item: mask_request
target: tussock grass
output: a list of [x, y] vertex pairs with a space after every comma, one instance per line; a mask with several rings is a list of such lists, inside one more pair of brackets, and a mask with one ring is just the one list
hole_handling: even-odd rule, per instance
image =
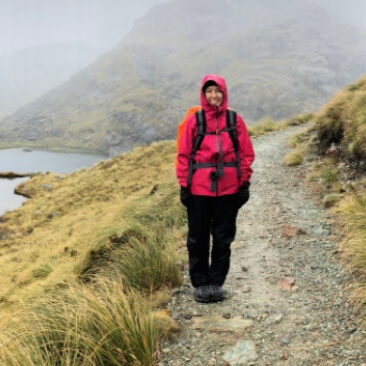
[[350, 271], [355, 274], [352, 288], [356, 288], [351, 295], [357, 298], [363, 309], [362, 314], [366, 314], [366, 192], [365, 162], [366, 158], [366, 76], [346, 87], [338, 93], [315, 115], [312, 127], [306, 133], [291, 139], [290, 145], [295, 146], [306, 154], [309, 161], [313, 161], [306, 180], [319, 195], [325, 207], [330, 208], [335, 215], [336, 220], [343, 235], [339, 240], [339, 246], [342, 259]]
[[[181, 258], [179, 250], [187, 229], [185, 211], [179, 201], [179, 192], [174, 170], [175, 146], [174, 142], [160, 142], [99, 163], [90, 169], [83, 169], [69, 175], [39, 174], [17, 188], [31, 198], [20, 208], [3, 216], [0, 228], [0, 264], [2, 279], [0, 294], [2, 316], [0, 320], [0, 365], [13, 366], [74, 366], [153, 365], [158, 362], [159, 342], [179, 328], [166, 312], [160, 308], [169, 295], [169, 288], [180, 283]], [[262, 134], [274, 129], [274, 122], [264, 121], [259, 129]]]
[[342, 242], [342, 248], [343, 256], [351, 266], [361, 274], [362, 278], [366, 279], [366, 200], [366, 193], [364, 192], [357, 195], [353, 194], [350, 195], [342, 201], [338, 209], [338, 211], [344, 220], [345, 228], [347, 235], [347, 239]]
[[172, 324], [172, 320], [165, 321], [163, 316], [152, 309], [148, 301], [143, 299], [139, 293], [125, 289], [121, 282], [104, 280], [94, 285], [93, 289], [76, 288], [68, 292], [68, 297], [56, 298], [45, 298], [34, 306], [29, 305], [21, 312], [1, 323], [0, 334], [0, 354], [1, 364], [9, 366], [25, 366], [29, 365], [50, 366], [58, 365], [77, 366], [87, 366], [152, 365], [157, 359], [157, 351], [158, 341], [164, 337], [176, 325]]
[[263, 135], [268, 133], [285, 129], [291, 126], [295, 126], [307, 123], [313, 118], [313, 114], [309, 112], [299, 115], [295, 116], [291, 118], [277, 122], [275, 122], [269, 117], [265, 117], [260, 120], [252, 126], [248, 126], [248, 132], [250, 136], [255, 137]]
[[323, 155], [332, 144], [339, 145], [345, 158], [350, 161], [361, 160], [365, 160], [366, 156], [366, 77], [363, 77], [355, 83], [343, 89], [327, 104], [315, 115], [315, 127], [319, 141], [319, 149]]
[[37, 175], [18, 188], [32, 197], [20, 209], [5, 214], [1, 224], [0, 263], [2, 282], [0, 293], [2, 316], [0, 320], [0, 365], [82, 365], [153, 365], [158, 358], [159, 341], [177, 328], [172, 319], [157, 309], [171, 287], [181, 283], [180, 268], [177, 264], [179, 247], [183, 241], [185, 212], [179, 201], [179, 192], [174, 170], [175, 145], [172, 141], [154, 144], [97, 164], [92, 168], [62, 176], [53, 174]]
[[303, 155], [301, 151], [297, 150], [293, 150], [286, 154], [285, 158], [284, 159], [284, 163], [289, 166], [292, 166], [299, 165], [302, 163], [303, 159]]

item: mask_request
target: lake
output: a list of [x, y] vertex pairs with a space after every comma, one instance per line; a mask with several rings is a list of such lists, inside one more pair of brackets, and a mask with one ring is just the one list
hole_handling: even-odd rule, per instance
[[[5, 149], [0, 151], [0, 172], [7, 172], [9, 171], [19, 173], [53, 172], [63, 174], [70, 173], [79, 169], [90, 167], [99, 161], [108, 159], [108, 156], [100, 154], [70, 153], [53, 152], [33, 150], [34, 151], [25, 151], [22, 149]], [[27, 199], [14, 193], [14, 188], [19, 184], [29, 178], [18, 178], [13, 180], [5, 179], [0, 179], [0, 216], [9, 210], [12, 210], [20, 206]]]

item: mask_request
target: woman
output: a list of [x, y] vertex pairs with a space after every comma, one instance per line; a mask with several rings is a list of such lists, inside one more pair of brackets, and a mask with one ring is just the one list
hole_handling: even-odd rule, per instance
[[[203, 115], [193, 115], [187, 120], [182, 137], [178, 154], [177, 175], [181, 190], [181, 202], [187, 207], [188, 219], [188, 234], [187, 243], [189, 258], [189, 270], [191, 282], [195, 289], [195, 300], [199, 302], [213, 302], [222, 300], [225, 296], [225, 292], [222, 288], [230, 266], [231, 244], [235, 237], [236, 229], [236, 219], [239, 208], [249, 200], [249, 183], [252, 172], [250, 166], [254, 159], [254, 151], [243, 120], [240, 115], [232, 112], [228, 113], [228, 95], [225, 80], [220, 76], [211, 74], [204, 77], [201, 86], [200, 97]], [[205, 123], [205, 132], [197, 150], [192, 153], [193, 146], [197, 144], [199, 125], [199, 121], [203, 119]], [[234, 121], [234, 138], [233, 132], [228, 129], [228, 121], [231, 117]], [[210, 262], [210, 232], [213, 238]]]

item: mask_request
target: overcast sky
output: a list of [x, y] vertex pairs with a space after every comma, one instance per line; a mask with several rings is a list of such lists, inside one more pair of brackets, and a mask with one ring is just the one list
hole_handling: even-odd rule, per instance
[[[0, 0], [0, 54], [7, 53], [17, 49], [48, 43], [59, 42], [81, 41], [106, 48], [113, 48], [132, 27], [135, 19], [143, 15], [150, 8], [158, 3], [166, 2], [169, 0]], [[355, 25], [366, 27], [366, 0], [307, 0], [324, 7], [335, 19]]]
[[132, 28], [135, 19], [143, 15], [153, 6], [169, 0], [0, 0], [0, 53], [7, 53], [12, 50], [37, 45], [56, 42], [85, 42], [96, 45], [104, 45], [112, 47], [121, 40], [126, 33]]

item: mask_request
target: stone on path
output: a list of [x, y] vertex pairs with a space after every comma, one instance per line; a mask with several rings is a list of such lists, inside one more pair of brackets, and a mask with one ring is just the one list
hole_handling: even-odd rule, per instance
[[253, 326], [253, 320], [245, 320], [238, 316], [233, 318], [227, 319], [221, 316], [205, 316], [198, 318], [194, 318], [192, 328], [196, 330], [220, 331], [235, 332], [240, 332], [244, 330]]
[[286, 291], [291, 292], [292, 289], [295, 283], [295, 279], [292, 277], [287, 277], [283, 278], [280, 278], [277, 283], [276, 287], [278, 290], [282, 290]]
[[306, 233], [306, 231], [301, 228], [297, 227], [294, 227], [290, 225], [286, 225], [282, 233], [282, 236], [286, 238], [292, 238], [301, 235], [305, 235]]
[[224, 360], [228, 362], [232, 366], [247, 366], [249, 362], [255, 362], [258, 358], [258, 356], [254, 342], [250, 341], [239, 341], [234, 348], [225, 353]]

